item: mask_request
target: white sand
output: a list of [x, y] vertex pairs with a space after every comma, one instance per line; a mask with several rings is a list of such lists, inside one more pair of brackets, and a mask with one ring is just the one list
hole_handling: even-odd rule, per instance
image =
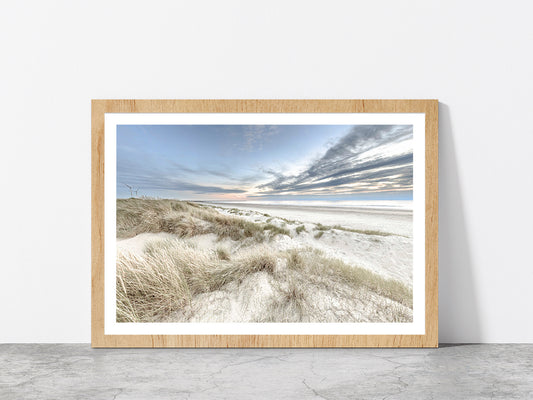
[[[258, 272], [247, 277], [241, 282], [231, 282], [221, 289], [195, 296], [192, 300], [190, 305], [170, 316], [165, 322], [180, 321], [197, 322], [273, 322], [264, 319], [266, 315], [273, 315], [269, 311], [265, 312], [265, 307], [272, 306], [278, 299], [283, 297], [283, 292], [286, 288], [287, 284], [284, 280], [264, 272]], [[350, 321], [355, 322], [379, 322], [389, 320], [394, 313], [400, 310], [406, 314], [412, 314], [411, 310], [393, 301], [362, 288], [356, 293], [351, 289], [336, 286], [336, 290], [329, 290], [325, 284], [314, 285], [308, 294], [313, 306], [305, 309], [305, 318], [301, 321], [298, 310], [280, 310], [274, 315], [281, 319], [275, 322], [325, 322], [334, 323]]]
[[[291, 237], [284, 235], [278, 235], [273, 239], [276, 249], [281, 250], [312, 247], [321, 250], [330, 258], [338, 258], [348, 264], [366, 268], [385, 277], [398, 280], [412, 287], [413, 260], [412, 253], [412, 212], [363, 209], [357, 209], [322, 207], [273, 206], [275, 205], [242, 207], [239, 214], [229, 211], [237, 204], [225, 204], [218, 209], [222, 213], [230, 215], [236, 215], [254, 222], [268, 222], [291, 230]], [[350, 232], [335, 229], [325, 231], [319, 239], [314, 238], [318, 232], [316, 228], [318, 223], [331, 226], [338, 225], [347, 228], [365, 230], [375, 230], [394, 234], [390, 236], [381, 236]], [[307, 230], [297, 234], [295, 228], [303, 224]]]
[[405, 236], [412, 237], [412, 210], [390, 209], [378, 209], [359, 207], [328, 207], [284, 205], [264, 205], [254, 204], [249, 205], [241, 203], [205, 203], [227, 209], [235, 208], [246, 211], [269, 214], [277, 217], [304, 222], [319, 223], [326, 225], [341, 225], [348, 228], [367, 230], [376, 230], [383, 231]]
[[[324, 252], [327, 257], [340, 259], [348, 264], [363, 267], [388, 278], [399, 280], [408, 286], [412, 286], [413, 258], [412, 233], [412, 219], [409, 212], [396, 211], [337, 209], [330, 207], [302, 207], [282, 206], [278, 207], [271, 205], [262, 207], [254, 206], [245, 208], [241, 206], [239, 214], [231, 211], [233, 205], [225, 204], [223, 208], [217, 208], [220, 213], [238, 216], [254, 222], [267, 222], [291, 230], [291, 237], [284, 235], [277, 235], [270, 244], [277, 250], [315, 248]], [[118, 250], [141, 252], [148, 241], [156, 239], [168, 239], [176, 236], [166, 233], [143, 233], [132, 238], [117, 240]], [[194, 236], [186, 240], [202, 248], [214, 248], [219, 245], [225, 247], [232, 251], [236, 251], [244, 244], [227, 240], [217, 242], [215, 234]], [[339, 225], [352, 229], [379, 230], [396, 234], [389, 236], [378, 236], [332, 229], [325, 231], [319, 239], [314, 238], [317, 233], [316, 227], [318, 223], [325, 225]], [[305, 225], [306, 230], [297, 235], [296, 227]], [[293, 220], [296, 222], [288, 222], [281, 218]], [[270, 216], [262, 215], [266, 213]]]
[[[264, 205], [245, 206], [234, 204], [216, 205], [219, 213], [237, 216], [254, 222], [269, 223], [290, 230], [290, 236], [279, 234], [264, 244], [274, 251], [294, 249], [319, 249], [326, 257], [340, 259], [348, 264], [365, 268], [384, 277], [398, 280], [412, 288], [412, 213], [408, 211], [396, 211], [323, 207], [305, 207]], [[275, 277], [263, 272], [252, 274], [240, 282], [232, 282], [215, 291], [195, 296], [188, 307], [168, 317], [167, 322], [185, 321], [194, 322], [262, 322], [266, 304], [274, 305], [287, 284], [283, 274], [284, 265], [278, 265]], [[314, 321], [331, 322], [353, 321], [358, 322], [372, 322], [389, 321], [397, 310], [412, 316], [412, 310], [363, 288], [355, 294], [340, 287], [330, 290], [326, 284], [308, 288], [308, 296], [313, 299], [313, 307], [305, 314]], [[219, 240], [215, 234], [206, 234], [183, 239], [201, 249], [212, 251], [223, 246], [232, 256], [241, 251], [246, 251], [248, 245], [255, 245], [245, 241]], [[164, 233], [144, 233], [130, 239], [116, 240], [119, 252], [143, 252], [147, 242], [154, 240], [176, 239], [175, 235]], [[316, 238], [318, 224], [329, 225], [339, 225], [345, 228], [386, 232], [393, 235], [384, 236], [353, 232], [336, 229], [325, 230], [320, 238]], [[288, 320], [298, 317], [298, 310], [288, 314]], [[296, 228], [303, 225], [306, 229], [298, 234]]]

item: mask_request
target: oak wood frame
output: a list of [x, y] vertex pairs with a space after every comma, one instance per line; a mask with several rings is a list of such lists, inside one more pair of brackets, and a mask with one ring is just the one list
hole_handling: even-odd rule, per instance
[[[432, 100], [92, 100], [92, 107], [92, 314], [92, 347], [318, 347], [438, 347], [438, 100]], [[426, 210], [425, 231], [426, 235], [425, 252], [425, 335], [104, 335], [104, 120], [105, 113], [425, 113], [425, 167], [426, 179], [425, 188]]]

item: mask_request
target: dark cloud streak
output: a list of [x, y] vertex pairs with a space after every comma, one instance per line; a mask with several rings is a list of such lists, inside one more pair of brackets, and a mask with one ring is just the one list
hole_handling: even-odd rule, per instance
[[343, 185], [356, 184], [362, 190], [371, 190], [371, 184], [377, 185], [384, 190], [412, 190], [412, 171], [413, 157], [412, 148], [408, 153], [398, 154], [387, 154], [387, 147], [412, 138], [412, 125], [359, 125], [353, 127], [350, 131], [329, 148], [324, 155], [310, 164], [306, 170], [295, 176], [287, 176], [278, 171], [266, 170], [274, 179], [265, 184], [258, 186], [265, 195], [289, 192], [302, 192], [324, 188], [335, 188]]

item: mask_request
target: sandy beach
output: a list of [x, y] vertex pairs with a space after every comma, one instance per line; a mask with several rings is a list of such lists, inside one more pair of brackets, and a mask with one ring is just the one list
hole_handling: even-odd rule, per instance
[[412, 237], [412, 209], [375, 208], [358, 206], [343, 206], [339, 207], [331, 206], [313, 206], [277, 204], [258, 204], [236, 203], [225, 202], [221, 203], [214, 202], [212, 203], [202, 203], [208, 205], [213, 205], [227, 209], [235, 208], [245, 211], [253, 211], [260, 214], [266, 213], [281, 218], [309, 223], [320, 223], [324, 225], [340, 225], [354, 229], [381, 230], [392, 233], [405, 236]]
[[[379, 209], [352, 207], [306, 206], [259, 204], [248, 205], [241, 203], [214, 203], [217, 210], [226, 215], [237, 215], [253, 222], [274, 223], [292, 230], [304, 225], [306, 230], [292, 237], [280, 236], [273, 239], [278, 249], [301, 248], [315, 247], [329, 256], [339, 258], [350, 264], [361, 266], [385, 277], [399, 280], [408, 285], [412, 285], [412, 210]], [[328, 226], [334, 226], [361, 231], [361, 233], [335, 229], [325, 230], [319, 241], [315, 239], [317, 224]], [[376, 231], [392, 235], [370, 235], [365, 232]]]
[[[171, 296], [166, 301], [182, 301], [179, 305], [167, 307], [167, 311], [153, 314], [149, 320], [163, 322], [397, 322], [412, 320], [412, 211], [402, 209], [378, 209], [374, 208], [227, 203], [190, 203], [163, 201], [156, 203], [130, 199], [118, 204], [119, 224], [122, 211], [128, 219], [142, 211], [152, 218], [150, 226], [125, 219], [124, 231], [117, 228], [118, 272], [126, 275], [155, 263], [169, 264], [165, 273], [174, 273], [174, 265], [179, 264], [183, 270], [175, 278], [180, 290], [185, 285], [183, 300]], [[210, 281], [215, 270], [217, 277], [223, 276], [222, 282], [205, 284], [196, 280]], [[117, 284], [118, 289], [124, 286], [126, 294], [131, 292], [123, 281]], [[126, 306], [138, 300], [125, 297]], [[196, 278], [194, 268], [202, 271], [201, 278]], [[138, 311], [130, 310], [131, 318], [137, 318]], [[404, 295], [396, 295], [397, 287]]]

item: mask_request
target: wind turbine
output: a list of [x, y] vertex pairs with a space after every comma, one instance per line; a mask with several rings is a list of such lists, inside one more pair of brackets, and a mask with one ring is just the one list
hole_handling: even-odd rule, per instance
[[133, 197], [133, 187], [127, 184], [123, 184], [130, 190], [130, 197]]

